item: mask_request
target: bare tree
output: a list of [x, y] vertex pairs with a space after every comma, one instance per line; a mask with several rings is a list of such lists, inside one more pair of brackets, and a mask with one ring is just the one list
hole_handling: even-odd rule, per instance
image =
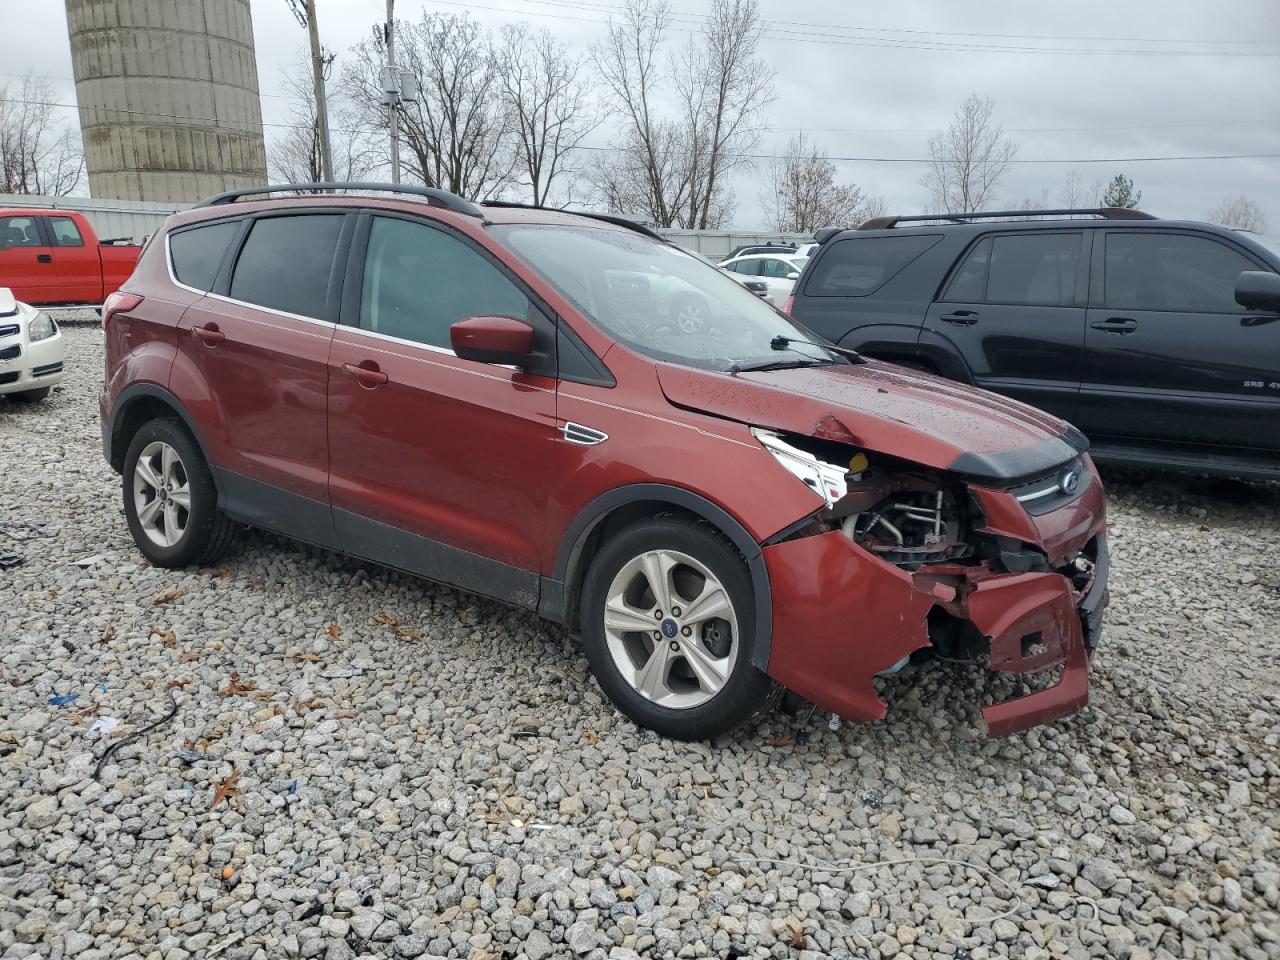
[[[470, 199], [488, 199], [497, 196], [512, 183], [515, 164], [494, 51], [490, 39], [475, 20], [466, 15], [424, 12], [418, 23], [397, 24], [397, 61], [414, 75], [421, 92], [417, 103], [401, 106], [400, 132], [408, 152], [404, 165], [409, 176], [429, 186], [440, 187]], [[385, 58], [380, 40], [366, 40], [352, 49], [354, 62], [344, 74], [344, 87], [364, 113], [366, 132], [389, 148], [385, 128], [380, 75]]]
[[76, 125], [56, 118], [54, 89], [47, 79], [27, 73], [15, 91], [9, 86], [0, 86], [0, 193], [17, 193], [61, 196], [72, 193], [82, 182], [84, 170], [83, 150]]
[[1104, 187], [1099, 179], [1087, 185], [1076, 170], [1072, 170], [1064, 180], [1061, 193], [1063, 206], [1070, 208], [1088, 208], [1101, 206], [1101, 199]]
[[994, 101], [971, 93], [957, 110], [948, 128], [935, 134], [929, 139], [930, 167], [919, 183], [928, 189], [939, 212], [974, 212], [991, 200], [1017, 151], [1017, 145], [1006, 137], [1001, 126], [994, 121]]
[[[268, 164], [272, 178], [279, 182], [315, 182], [323, 179], [320, 144], [321, 140], [312, 79], [309, 49], [300, 46], [292, 64], [282, 70], [282, 86], [291, 100], [289, 119], [283, 131], [273, 139], [268, 148]], [[382, 163], [379, 152], [362, 127], [358, 113], [348, 97], [331, 88], [328, 99], [333, 175], [339, 181], [363, 180]]]
[[[518, 169], [535, 205], [544, 205], [557, 182], [574, 175], [573, 153], [599, 120], [582, 76], [583, 61], [569, 54], [567, 44], [558, 41], [547, 29], [533, 35], [525, 23], [505, 25], [502, 29], [501, 44], [497, 52], [497, 67], [502, 96], [509, 114], [508, 125], [514, 133]], [[572, 199], [567, 191], [564, 199]]]
[[785, 154], [771, 163], [769, 176], [770, 192], [762, 198], [770, 228], [780, 232], [808, 233], [826, 226], [855, 227], [865, 220], [883, 213], [883, 199], [867, 197], [857, 185], [837, 183], [835, 166], [817, 146], [810, 143], [804, 133], [797, 133], [788, 143]]
[[729, 175], [736, 169], [750, 163], [747, 153], [759, 142], [758, 113], [774, 99], [773, 84], [774, 72], [758, 52], [762, 24], [758, 0], [714, 0], [699, 37], [691, 37], [671, 64], [691, 151], [689, 179], [691, 186], [681, 218], [689, 228], [704, 229], [719, 227], [733, 206], [727, 187]]
[[[621, 128], [618, 148], [595, 163], [590, 176], [602, 200], [616, 209], [643, 214], [659, 225], [715, 229], [729, 217], [734, 203], [729, 175], [750, 161], [747, 155], [760, 133], [756, 119], [761, 108], [772, 100], [772, 73], [758, 53], [760, 14], [756, 0], [716, 0], [700, 34], [663, 65], [661, 53], [670, 16], [669, 0], [627, 0], [620, 20], [610, 19], [604, 40], [592, 46], [592, 59], [603, 81], [609, 105]], [[670, 97], [680, 106], [675, 118], [662, 115], [657, 105]]]
[[1265, 232], [1267, 225], [1264, 209], [1256, 202], [1242, 195], [1235, 197], [1225, 197], [1210, 211], [1206, 218], [1211, 222], [1236, 229], [1259, 233]]

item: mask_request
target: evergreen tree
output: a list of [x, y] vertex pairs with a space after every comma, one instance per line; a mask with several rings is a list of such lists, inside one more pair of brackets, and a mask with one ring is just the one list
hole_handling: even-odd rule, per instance
[[1137, 207], [1142, 195], [1140, 190], [1135, 191], [1133, 181], [1129, 178], [1122, 174], [1117, 174], [1109, 183], [1103, 195], [1102, 206], [1106, 207], [1125, 208], [1132, 209]]

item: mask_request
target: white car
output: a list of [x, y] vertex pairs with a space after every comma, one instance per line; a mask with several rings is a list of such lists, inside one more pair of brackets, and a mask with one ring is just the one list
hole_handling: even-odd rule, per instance
[[767, 287], [765, 298], [776, 307], [783, 308], [793, 289], [808, 259], [789, 253], [784, 255], [774, 254], [749, 254], [721, 262], [718, 266], [737, 275], [737, 279], [753, 279], [763, 281]]
[[46, 399], [53, 385], [62, 380], [65, 351], [65, 343], [56, 323], [45, 313], [29, 305], [17, 301], [9, 288], [0, 287], [0, 395], [6, 395], [12, 400], [35, 401]]

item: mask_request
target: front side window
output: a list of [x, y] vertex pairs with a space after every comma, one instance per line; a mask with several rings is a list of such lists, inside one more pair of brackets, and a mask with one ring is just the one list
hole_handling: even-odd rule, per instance
[[835, 241], [830, 250], [820, 257], [805, 285], [805, 293], [810, 296], [829, 297], [865, 296], [875, 292], [941, 239], [940, 235], [921, 234], [883, 237], [853, 237]]
[[377, 216], [372, 221], [363, 276], [360, 326], [372, 332], [449, 350], [451, 324], [474, 316], [505, 316], [527, 321], [530, 313], [530, 301], [510, 279], [473, 247], [444, 231], [419, 222]]
[[270, 217], [256, 220], [239, 254], [229, 292], [233, 299], [308, 318], [323, 319], [329, 280], [343, 219], [343, 215], [322, 214]]
[[49, 221], [53, 231], [55, 244], [59, 246], [84, 246], [84, 241], [77, 225], [71, 217], [50, 217]]
[[1110, 233], [1106, 238], [1105, 279], [1105, 305], [1113, 309], [1223, 313], [1239, 313], [1243, 310], [1234, 299], [1235, 283], [1241, 272], [1258, 269], [1249, 259], [1219, 241], [1188, 234], [1144, 233]]
[[225, 221], [208, 225], [182, 230], [170, 235], [168, 240], [171, 263], [175, 279], [187, 286], [206, 292], [212, 288], [226, 250], [236, 235], [240, 225], [240, 221]]
[[[631, 231], [612, 228], [534, 224], [502, 224], [489, 229], [607, 335], [652, 358], [705, 369], [740, 370], [763, 366], [845, 362], [740, 284], [676, 247]], [[696, 324], [680, 323], [689, 306], [701, 317]]]
[[761, 261], [761, 275], [771, 279], [785, 279], [791, 274], [799, 272], [799, 268], [787, 261], [777, 258], [766, 258]]
[[0, 250], [15, 247], [38, 247], [43, 245], [40, 236], [38, 226], [34, 217], [20, 216], [0, 217]]

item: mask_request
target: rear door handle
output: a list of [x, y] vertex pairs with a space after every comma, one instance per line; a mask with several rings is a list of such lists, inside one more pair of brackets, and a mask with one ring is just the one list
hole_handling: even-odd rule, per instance
[[976, 324], [979, 319], [979, 314], [973, 311], [959, 310], [952, 313], [942, 315], [940, 319], [949, 323], [965, 326], [970, 326]]
[[50, 254], [38, 254], [36, 258], [39, 263], [53, 263], [53, 256]]
[[219, 330], [216, 323], [209, 323], [204, 326], [192, 328], [191, 332], [194, 337], [199, 339], [208, 345], [213, 345], [225, 341], [226, 335]]
[[1106, 332], [1124, 335], [1134, 332], [1138, 325], [1136, 320], [1129, 318], [1112, 318], [1091, 323], [1091, 328]]
[[373, 387], [387, 383], [389, 379], [387, 374], [381, 372], [373, 361], [364, 361], [359, 365], [347, 363], [342, 364], [343, 371], [350, 375], [362, 385], [368, 387]]

